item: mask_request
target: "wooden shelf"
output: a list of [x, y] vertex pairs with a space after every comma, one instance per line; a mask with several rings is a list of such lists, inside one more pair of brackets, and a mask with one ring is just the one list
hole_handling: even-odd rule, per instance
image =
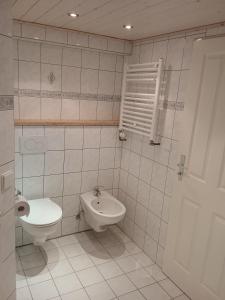
[[55, 120], [45, 119], [41, 120], [27, 119], [16, 119], [15, 121], [15, 125], [18, 126], [118, 126], [119, 124], [119, 120]]

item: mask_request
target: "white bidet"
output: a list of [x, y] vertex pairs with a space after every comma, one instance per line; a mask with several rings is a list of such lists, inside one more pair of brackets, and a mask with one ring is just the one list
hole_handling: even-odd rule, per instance
[[105, 231], [108, 225], [115, 224], [122, 220], [126, 213], [126, 209], [124, 205], [118, 200], [107, 192], [105, 191], [97, 192], [97, 195], [94, 191], [81, 194], [81, 204], [84, 212], [84, 216], [88, 224], [97, 232]]

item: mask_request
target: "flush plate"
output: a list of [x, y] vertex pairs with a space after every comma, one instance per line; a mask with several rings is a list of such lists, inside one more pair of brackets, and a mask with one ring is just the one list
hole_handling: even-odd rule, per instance
[[23, 154], [31, 154], [44, 153], [48, 150], [47, 147], [47, 138], [43, 136], [22, 136], [24, 137], [20, 137], [20, 153]]

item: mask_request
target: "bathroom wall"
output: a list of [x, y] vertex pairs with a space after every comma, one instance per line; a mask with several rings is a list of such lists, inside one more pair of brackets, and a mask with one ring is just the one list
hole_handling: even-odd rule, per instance
[[[26, 119], [72, 119], [107, 120], [118, 119], [123, 66], [123, 56], [131, 51], [131, 44], [127, 41], [92, 35], [74, 31], [62, 30], [46, 26], [35, 26], [28, 23], [20, 23], [14, 22], [14, 67], [15, 79], [14, 83], [15, 93], [15, 118]], [[53, 72], [53, 80], [51, 83], [50, 76]]]
[[[14, 27], [14, 69], [15, 119], [94, 120], [114, 120], [119, 118], [120, 96], [124, 56], [128, 50], [129, 43], [125, 41], [48, 27], [15, 22]], [[70, 126], [16, 126], [16, 187], [29, 199], [44, 197], [50, 197], [63, 208], [63, 218], [54, 237], [84, 230], [88, 228], [83, 219], [77, 221], [76, 216], [80, 210], [80, 193], [92, 190], [96, 185], [100, 185], [116, 195], [118, 191], [118, 178], [120, 163], [121, 145], [118, 141], [117, 127], [91, 126], [74, 127]], [[33, 154], [21, 154], [19, 144], [20, 136], [40, 136], [46, 136], [48, 152]], [[16, 246], [30, 243], [30, 239], [18, 221], [16, 231]], [[50, 84], [49, 77], [52, 71], [56, 79]]]
[[[62, 126], [52, 127], [47, 126], [45, 127], [40, 126], [34, 127], [30, 126], [16, 127], [16, 186], [20, 190], [27, 199], [33, 199], [49, 197], [63, 208], [63, 218], [54, 237], [73, 233], [84, 230], [88, 228], [83, 219], [77, 221], [76, 216], [80, 210], [80, 194], [92, 190], [95, 186], [100, 185], [116, 196], [118, 192], [118, 179], [120, 163], [121, 146], [118, 142], [118, 133], [116, 127], [92, 127], [88, 126], [82, 127]], [[19, 136], [45, 136], [47, 140], [48, 150], [46, 153], [33, 154], [20, 154], [19, 149]], [[17, 246], [24, 244], [30, 243], [30, 237], [23, 231], [18, 221], [16, 232], [16, 242]]]
[[185, 101], [189, 101], [186, 93], [186, 89], [188, 82], [188, 75], [190, 68], [193, 45], [194, 40], [202, 37], [225, 33], [225, 26], [210, 26], [199, 29], [176, 33], [143, 40], [135, 41], [133, 49], [133, 54], [129, 57], [128, 62], [133, 63], [142, 63], [155, 61], [163, 57], [165, 64], [164, 78], [166, 82], [165, 89], [161, 96], [158, 132], [161, 139], [161, 146], [149, 146], [149, 139], [133, 134], [128, 134], [127, 142], [123, 142], [119, 189], [119, 197], [124, 203], [127, 208], [127, 214], [120, 226], [150, 257], [160, 265], [162, 265], [163, 255], [166, 244], [166, 239], [169, 216], [169, 210], [173, 188], [173, 183], [176, 178], [178, 156], [179, 130], [185, 105]]
[[13, 115], [13, 88], [12, 57], [12, 38], [11, 9], [10, 11], [11, 1], [0, 1], [0, 81], [0, 176], [7, 173], [11, 173], [9, 187], [3, 186], [2, 179], [0, 182], [1, 187], [0, 190], [0, 300], [16, 300], [15, 289], [15, 259], [14, 255], [15, 239], [14, 195], [14, 138]]

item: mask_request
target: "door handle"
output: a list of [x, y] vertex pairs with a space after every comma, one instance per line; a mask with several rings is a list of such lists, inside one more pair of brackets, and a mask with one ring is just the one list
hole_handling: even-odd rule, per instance
[[183, 177], [184, 173], [185, 166], [185, 162], [186, 156], [183, 154], [180, 155], [180, 160], [178, 164], [177, 163], [178, 169], [178, 173], [177, 171], [178, 179], [179, 180], [181, 181]]

